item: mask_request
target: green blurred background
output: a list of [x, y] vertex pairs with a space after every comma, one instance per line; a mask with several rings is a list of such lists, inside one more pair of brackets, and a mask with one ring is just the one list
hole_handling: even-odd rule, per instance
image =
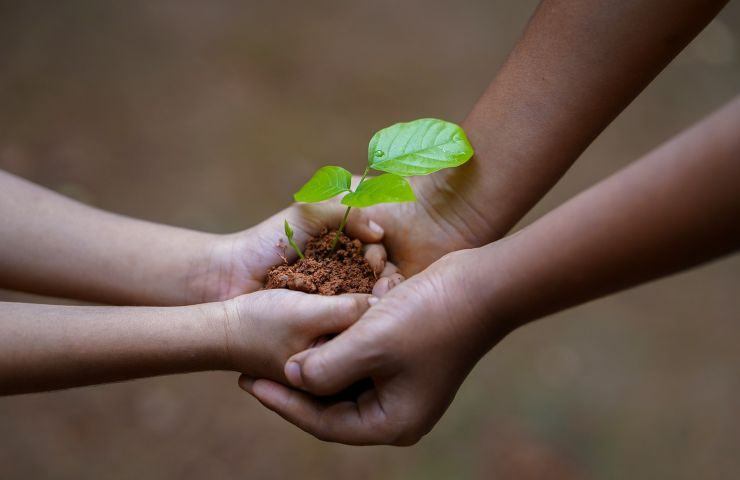
[[[370, 134], [384, 125], [427, 115], [460, 121], [494, 75], [523, 28], [537, 2], [473, 1], [342, 2], [132, 1], [0, 1], [0, 167], [95, 206], [133, 216], [207, 231], [228, 232], [248, 227], [286, 205], [297, 186], [319, 165], [338, 162], [360, 172]], [[516, 331], [479, 364], [436, 429], [412, 448], [356, 448], [320, 443], [262, 408], [236, 386], [236, 373], [212, 373], [167, 377], [53, 393], [0, 399], [0, 479], [263, 478], [447, 479], [452, 478], [736, 478], [740, 468], [740, 258], [735, 257], [574, 309]], [[525, 220], [525, 224], [654, 147], [730, 99], [740, 87], [740, 5], [733, 3], [696, 39], [585, 153], [566, 177]], [[0, 291], [0, 299], [29, 300], [28, 296]]]

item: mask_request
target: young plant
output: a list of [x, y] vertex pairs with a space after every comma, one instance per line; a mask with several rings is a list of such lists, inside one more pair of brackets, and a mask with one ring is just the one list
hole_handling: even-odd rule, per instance
[[305, 257], [298, 246], [294, 240], [294, 233], [286, 219], [284, 222], [284, 230], [288, 240], [289, 245], [295, 250], [300, 259], [304, 259]]
[[[355, 189], [351, 189], [352, 173], [338, 166], [323, 166], [313, 176], [293, 197], [297, 202], [312, 203], [324, 201], [344, 193], [341, 203], [348, 206], [331, 245], [334, 249], [345, 226], [351, 207], [360, 208], [382, 203], [415, 201], [416, 197], [409, 183], [404, 177], [429, 174], [445, 168], [456, 167], [468, 161], [474, 152], [462, 128], [456, 124], [436, 119], [421, 119], [405, 123], [398, 123], [379, 131], [371, 138], [368, 148], [368, 163], [360, 180]], [[386, 172], [376, 177], [367, 178], [370, 169]]]

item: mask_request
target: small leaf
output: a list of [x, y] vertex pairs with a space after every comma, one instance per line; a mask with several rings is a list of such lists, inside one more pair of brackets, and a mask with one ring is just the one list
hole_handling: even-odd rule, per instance
[[346, 195], [342, 200], [342, 204], [352, 207], [365, 207], [381, 203], [405, 202], [416, 200], [414, 193], [409, 183], [405, 178], [392, 174], [384, 174], [377, 177], [367, 179], [359, 185], [355, 191]]
[[444, 168], [455, 167], [465, 163], [471, 158], [474, 152], [462, 128], [456, 124], [436, 119], [421, 119], [406, 123], [398, 123], [377, 132], [370, 141], [368, 149], [368, 163], [371, 168], [403, 176], [424, 175], [432, 173]]
[[288, 240], [292, 240], [294, 235], [294, 233], [286, 219], [284, 222], [284, 230]]
[[300, 259], [304, 259], [305, 257], [298, 246], [295, 242], [293, 237], [294, 233], [292, 229], [286, 219], [284, 222], [284, 230], [287, 237], [289, 245], [295, 250]]
[[351, 180], [351, 173], [343, 168], [335, 166], [325, 166], [316, 171], [312, 178], [294, 195], [295, 201], [299, 202], [314, 203], [329, 199], [339, 194], [350, 190]]

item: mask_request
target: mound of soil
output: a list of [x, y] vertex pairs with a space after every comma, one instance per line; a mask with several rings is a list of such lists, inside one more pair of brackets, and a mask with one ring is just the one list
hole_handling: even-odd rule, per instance
[[325, 230], [317, 237], [311, 238], [307, 243], [304, 251], [305, 259], [300, 259], [291, 265], [281, 265], [273, 268], [268, 272], [265, 289], [284, 288], [323, 295], [336, 295], [346, 293], [371, 293], [376, 280], [374, 272], [363, 255], [361, 242], [342, 233], [334, 251], [330, 248], [336, 232]]

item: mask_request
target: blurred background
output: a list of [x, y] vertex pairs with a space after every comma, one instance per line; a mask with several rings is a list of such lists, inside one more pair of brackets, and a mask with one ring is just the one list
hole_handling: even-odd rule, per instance
[[[244, 1], [0, 1], [0, 167], [100, 208], [155, 221], [221, 233], [247, 228], [288, 204], [295, 189], [320, 165], [333, 162], [361, 171], [369, 138], [374, 131], [394, 122], [432, 115], [460, 122], [494, 75], [534, 9], [536, 1], [278, 2]], [[438, 479], [459, 478], [736, 478], [740, 468], [740, 289], [740, 260], [737, 256], [574, 309], [516, 331], [479, 364], [436, 429], [412, 448], [356, 448], [320, 443], [262, 408], [236, 386], [236, 373], [182, 375], [52, 393], [0, 399], [0, 478], [116, 479], [275, 478]], [[567, 176], [523, 222], [528, 222], [658, 145], [735, 96], [740, 85], [740, 4], [732, 2], [587, 151]], [[0, 299], [57, 302], [2, 291]]]

